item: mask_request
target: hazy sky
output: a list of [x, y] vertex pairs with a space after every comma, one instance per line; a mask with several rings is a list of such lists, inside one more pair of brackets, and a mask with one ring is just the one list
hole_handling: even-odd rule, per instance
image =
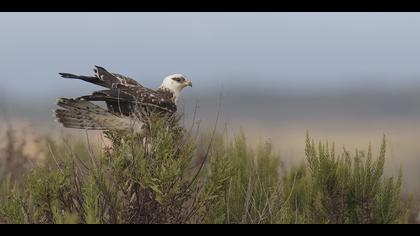
[[409, 86], [420, 81], [420, 13], [414, 13], [0, 13], [0, 92], [3, 96], [17, 93], [32, 96], [56, 95], [57, 91], [66, 91], [70, 94], [93, 90], [85, 84], [58, 79], [57, 72], [92, 73], [93, 64], [101, 65], [112, 71], [133, 76], [146, 86], [157, 87], [165, 75], [173, 73], [184, 73], [194, 81], [194, 91], [199, 91], [211, 84], [217, 87], [239, 84], [246, 87], [291, 88], [295, 89], [340, 87], [372, 85], [392, 86], [396, 85]]
[[[184, 73], [193, 81], [193, 87], [182, 93], [187, 113], [190, 117], [195, 104], [199, 104], [198, 118], [206, 125], [213, 127], [218, 107], [217, 97], [220, 91], [230, 91], [223, 101], [223, 109], [220, 124], [228, 124], [234, 135], [238, 126], [245, 127], [250, 138], [272, 138], [273, 142], [282, 152], [282, 157], [302, 157], [306, 129], [317, 139], [324, 138], [337, 141], [337, 147], [343, 144], [364, 147], [371, 141], [379, 141], [385, 132], [389, 141], [391, 159], [394, 152], [399, 160], [413, 160], [404, 165], [412, 169], [412, 179], [418, 179], [418, 145], [420, 126], [420, 97], [415, 89], [420, 90], [420, 13], [0, 13], [0, 118], [21, 117], [32, 120], [35, 128], [40, 128], [44, 122], [52, 125], [47, 128], [59, 126], [52, 117], [51, 109], [56, 108], [55, 99], [59, 97], [76, 97], [89, 94], [99, 87], [80, 81], [60, 79], [57, 72], [91, 74], [94, 65], [101, 65], [113, 72], [129, 75], [148, 87], [158, 87], [164, 76], [174, 73]], [[383, 95], [377, 96], [370, 90], [365, 94], [352, 93], [348, 96], [341, 91], [364, 87], [370, 89], [376, 86], [388, 88]], [[317, 96], [305, 98], [302, 93], [287, 97], [286, 91], [300, 92], [309, 90], [320, 92]], [[247, 97], [240, 88], [256, 89], [260, 92], [270, 90], [280, 95], [257, 93]], [[410, 93], [397, 92], [397, 87], [414, 88]], [[333, 91], [341, 96], [333, 96]]]

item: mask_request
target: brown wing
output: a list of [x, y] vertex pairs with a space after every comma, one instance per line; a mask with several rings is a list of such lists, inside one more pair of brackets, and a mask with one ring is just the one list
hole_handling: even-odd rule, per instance
[[59, 73], [64, 78], [79, 79], [105, 87], [109, 89], [95, 92], [91, 95], [80, 97], [89, 101], [105, 101], [109, 110], [115, 113], [129, 115], [137, 110], [146, 110], [151, 112], [168, 113], [172, 113], [176, 112], [176, 106], [172, 98], [172, 93], [168, 91], [158, 90], [154, 90], [146, 88], [130, 77], [115, 73], [108, 72], [105, 68], [96, 65], [94, 71], [96, 76], [83, 76], [66, 73]]
[[58, 73], [64, 78], [75, 79], [79, 79], [88, 82], [101, 86], [105, 87], [110, 89], [117, 86], [117, 85], [132, 86], [141, 86], [138, 82], [131, 78], [127, 76], [109, 72], [104, 68], [96, 65], [94, 70], [95, 74], [96, 75], [92, 76], [77, 75], [69, 73]]
[[137, 106], [143, 106], [151, 108], [158, 112], [160, 111], [173, 113], [176, 112], [176, 105], [173, 99], [173, 94], [168, 91], [154, 90], [143, 87], [127, 87], [120, 90], [120, 92], [132, 98], [134, 103]]
[[104, 101], [107, 103], [108, 109], [116, 113], [121, 113], [125, 115], [129, 115], [137, 110], [145, 110], [149, 112], [164, 113], [170, 114], [175, 113], [177, 109], [172, 97], [172, 93], [159, 90], [154, 90], [146, 88], [142, 86], [127, 86], [119, 85], [118, 87], [107, 90], [98, 91], [93, 93], [92, 95], [84, 96], [82, 98], [89, 101]]
[[127, 76], [119, 74], [114, 73], [110, 73], [119, 80], [120, 84], [122, 84], [126, 86], [141, 86], [138, 82], [131, 78]]

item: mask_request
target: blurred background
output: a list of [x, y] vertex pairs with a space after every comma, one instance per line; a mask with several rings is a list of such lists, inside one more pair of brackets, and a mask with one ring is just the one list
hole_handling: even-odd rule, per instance
[[83, 81], [59, 79], [58, 72], [67, 72], [90, 75], [94, 65], [100, 65], [113, 72], [128, 75], [147, 87], [157, 88], [166, 74], [183, 73], [193, 81], [194, 86], [183, 91], [180, 106], [185, 113], [185, 124], [191, 121], [196, 104], [198, 106], [196, 117], [204, 130], [213, 126], [220, 111], [219, 130], [227, 128], [229, 134], [236, 135], [242, 126], [250, 143], [255, 146], [269, 140], [286, 161], [296, 163], [304, 158], [305, 134], [307, 130], [316, 139], [334, 141], [337, 148], [353, 150], [357, 147], [366, 149], [371, 142], [375, 155], [384, 133], [388, 141], [388, 170], [395, 173], [401, 165], [404, 171], [404, 189], [412, 191], [420, 191], [420, 114], [420, 13], [0, 13], [0, 134], [8, 122], [37, 134], [51, 134], [55, 132], [85, 132], [64, 130], [54, 121], [51, 110], [56, 108], [55, 102], [58, 97], [75, 97], [88, 94], [99, 88]]

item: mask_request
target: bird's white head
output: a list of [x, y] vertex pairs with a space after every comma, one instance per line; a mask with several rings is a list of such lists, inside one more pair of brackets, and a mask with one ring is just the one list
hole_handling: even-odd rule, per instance
[[174, 96], [174, 100], [176, 101], [182, 89], [188, 86], [192, 87], [192, 81], [187, 79], [184, 75], [180, 74], [173, 74], [164, 78], [164, 79], [160, 87], [162, 89], [166, 89], [172, 92]]

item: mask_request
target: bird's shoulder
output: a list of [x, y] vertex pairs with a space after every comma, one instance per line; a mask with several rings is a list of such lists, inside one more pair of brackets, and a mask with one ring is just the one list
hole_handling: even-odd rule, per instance
[[119, 92], [125, 96], [129, 96], [131, 101], [135, 103], [138, 103], [142, 105], [147, 105], [152, 106], [161, 107], [173, 112], [176, 111], [176, 105], [173, 99], [173, 94], [169, 91], [164, 90], [160, 89], [154, 90], [140, 85], [138, 86], [118, 86]]

